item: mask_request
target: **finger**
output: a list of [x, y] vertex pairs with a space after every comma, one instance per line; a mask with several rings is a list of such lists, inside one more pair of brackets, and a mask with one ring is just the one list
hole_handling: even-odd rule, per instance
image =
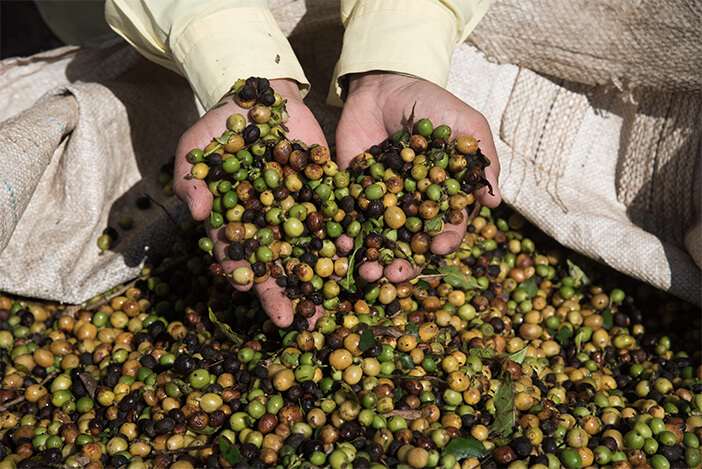
[[495, 168], [492, 164], [485, 169], [486, 177], [492, 188], [492, 194], [487, 186], [480, 188], [476, 193], [476, 198], [481, 204], [491, 208], [497, 207], [502, 202], [501, 193], [498, 185], [499, 171], [499, 162]]
[[403, 259], [395, 259], [392, 263], [385, 267], [384, 272], [385, 277], [392, 283], [398, 283], [412, 279], [420, 275], [423, 269], [420, 267], [412, 267], [408, 261]]
[[294, 101], [287, 104], [287, 110], [290, 118], [286, 125], [289, 131], [285, 134], [289, 137], [287, 138], [300, 140], [309, 145], [319, 144], [328, 147], [325, 135], [322, 130], [311, 111], [305, 105], [300, 102]]
[[343, 234], [337, 238], [336, 242], [337, 254], [343, 257], [347, 255], [353, 250], [354, 244], [354, 239], [349, 236], [345, 234]]
[[[214, 242], [213, 253], [224, 270], [225, 274], [230, 275], [237, 267], [251, 267], [249, 263], [244, 260], [234, 261], [225, 259], [228, 257], [228, 247], [230, 243], [226, 238], [225, 233], [225, 228], [221, 227], [216, 229], [212, 228], [208, 221], [206, 223], [206, 228], [208, 236]], [[235, 283], [229, 275], [228, 279], [234, 288], [240, 291], [247, 291], [251, 289], [254, 284], [253, 280], [247, 284], [243, 285]]]
[[210, 213], [213, 201], [213, 197], [206, 184], [203, 180], [187, 177], [191, 172], [193, 165], [188, 162], [185, 157], [185, 153], [177, 153], [183, 156], [176, 157], [174, 168], [174, 191], [178, 197], [188, 205], [191, 215], [195, 220], [200, 221], [204, 220]]
[[267, 280], [254, 286], [254, 291], [258, 296], [261, 306], [272, 321], [277, 327], [284, 328], [290, 326], [293, 321], [294, 313], [290, 299], [285, 294], [285, 288], [278, 286], [274, 278], [268, 278]]
[[177, 196], [188, 205], [191, 214], [194, 219], [199, 221], [203, 220], [209, 215], [212, 205], [213, 197], [206, 184], [203, 180], [189, 177], [192, 171], [193, 165], [187, 161], [186, 156], [191, 149], [198, 148], [204, 148], [210, 140], [203, 135], [198, 139], [198, 123], [186, 132], [179, 141], [176, 150], [176, 155], [174, 167], [174, 191]]
[[316, 310], [315, 314], [311, 317], [307, 319], [309, 327], [307, 328], [311, 331], [315, 330], [317, 325], [317, 323], [320, 318], [325, 316], [325, 312], [323, 307], [319, 305], [317, 307], [316, 305]]
[[336, 133], [336, 161], [340, 169], [346, 169], [356, 156], [367, 151], [371, 146], [380, 142], [387, 138], [388, 132], [382, 120], [382, 113], [379, 109], [375, 99], [369, 99], [365, 96], [355, 96], [348, 99], [343, 108], [342, 113]]
[[465, 209], [463, 209], [464, 220], [460, 225], [445, 224], [443, 233], [437, 236], [432, 240], [430, 248], [432, 252], [437, 255], [445, 255], [454, 252], [462, 243], [467, 230], [467, 213]]
[[383, 267], [377, 262], [364, 262], [358, 269], [358, 274], [365, 280], [369, 282], [374, 282], [380, 279], [383, 275]]

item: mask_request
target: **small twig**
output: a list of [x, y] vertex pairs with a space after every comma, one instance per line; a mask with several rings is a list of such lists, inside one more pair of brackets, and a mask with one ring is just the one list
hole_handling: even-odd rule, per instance
[[397, 338], [401, 337], [404, 333], [394, 326], [371, 326], [371, 330], [374, 335], [388, 335]]
[[165, 207], [165, 206], [160, 203], [148, 194], [145, 194], [145, 198], [146, 197], [152, 202], [162, 209], [167, 216], [176, 227], [179, 231], [181, 228], [180, 226], [175, 219], [168, 211]]
[[447, 276], [449, 274], [428, 274], [426, 275], [421, 275], [416, 278], [419, 280], [438, 280]]
[[[0, 412], [4, 411], [16, 404], [23, 402], [25, 398], [24, 394], [17, 398], [4, 404], [0, 406]], [[55, 370], [47, 375], [39, 384], [42, 385], [46, 384], [47, 382], [58, 374], [58, 371]], [[19, 389], [18, 387], [14, 389]]]
[[205, 444], [198, 446], [194, 446], [186, 447], [178, 449], [159, 451], [161, 452], [155, 452], [154, 454], [158, 455], [165, 454], [172, 454], [189, 451], [194, 450], [205, 449], [210, 448], [214, 448], [216, 444], [212, 443], [210, 444]]
[[402, 417], [409, 420], [413, 420], [421, 417], [421, 410], [394, 410], [384, 414], [385, 417], [398, 416]]
[[476, 201], [473, 209], [469, 215], [466, 223], [470, 223], [479, 213], [481, 208], [482, 207], [480, 203]]

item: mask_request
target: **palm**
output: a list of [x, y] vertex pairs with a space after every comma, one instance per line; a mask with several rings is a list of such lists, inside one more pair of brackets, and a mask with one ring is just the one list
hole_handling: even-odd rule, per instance
[[[492, 208], [500, 203], [500, 197], [497, 182], [499, 167], [491, 132], [485, 119], [481, 114], [441, 87], [419, 79], [389, 74], [372, 74], [361, 79], [351, 89], [343, 110], [336, 135], [338, 162], [341, 168], [347, 167], [355, 156], [403, 128], [413, 107], [416, 120], [427, 116], [435, 125], [446, 124], [453, 128], [453, 136], [472, 135], [479, 140], [483, 153], [491, 160], [491, 164], [486, 170], [486, 175], [493, 188], [493, 196], [484, 188], [477, 193], [478, 201]], [[407, 261], [396, 260], [384, 269], [374, 262], [360, 267], [360, 274], [371, 282], [383, 276], [394, 282], [406, 280], [420, 274], [419, 269], [412, 269]], [[461, 243], [466, 230], [466, 222], [459, 226], [447, 225], [445, 232], [433, 241], [431, 248], [434, 253], [442, 255], [455, 251]]]
[[[204, 115], [181, 137], [176, 152], [174, 175], [174, 185], [175, 193], [188, 204], [193, 218], [200, 221], [208, 217], [212, 207], [213, 197], [205, 182], [201, 180], [186, 178], [193, 166], [186, 160], [187, 153], [194, 148], [204, 148], [214, 137], [222, 134], [226, 129], [226, 121], [231, 114], [238, 113], [248, 117], [248, 111], [237, 105], [231, 97], [227, 97]], [[288, 138], [301, 140], [309, 144], [319, 143], [326, 146], [326, 140], [319, 125], [301, 99], [296, 85], [289, 80], [273, 80], [270, 85], [288, 101], [286, 107], [291, 118], [287, 125], [289, 129]], [[291, 301], [284, 295], [284, 289], [276, 284], [275, 279], [270, 278], [259, 284], [238, 285], [233, 283], [234, 288], [244, 291], [253, 288], [267, 314], [278, 327], [286, 327], [291, 324], [294, 315]], [[224, 227], [214, 229], [206, 223], [208, 235], [214, 242], [214, 253], [226, 273], [230, 273], [238, 267], [250, 265], [245, 261], [235, 261], [227, 260], [229, 242], [224, 235]], [[321, 308], [310, 321], [312, 327], [321, 314]]]

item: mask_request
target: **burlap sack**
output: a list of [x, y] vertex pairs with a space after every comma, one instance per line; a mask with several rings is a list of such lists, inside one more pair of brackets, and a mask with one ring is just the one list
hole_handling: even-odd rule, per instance
[[[493, 0], [490, 11], [467, 40], [492, 61], [521, 66], [513, 83], [503, 88], [495, 86], [474, 88], [480, 78], [461, 74], [454, 82], [459, 95], [470, 102], [480, 102], [481, 91], [507, 99], [494, 114], [489, 112], [490, 100], [484, 102], [495, 132], [499, 129], [498, 153], [503, 164], [501, 187], [505, 200], [561, 243], [633, 276], [699, 304], [702, 300], [702, 215], [701, 209], [702, 151], [702, 3], [685, 0], [590, 0], [578, 3], [567, 0]], [[466, 70], [475, 59], [463, 46], [455, 58], [453, 71]], [[483, 76], [498, 76], [514, 66], [495, 66]]]
[[467, 40], [492, 58], [502, 63], [511, 63], [553, 77], [590, 85], [614, 85], [621, 89], [632, 89], [644, 87], [673, 92], [700, 92], [702, 86], [702, 3], [694, 0], [492, 0], [490, 10]]
[[[545, 76], [513, 64], [499, 64], [465, 43], [456, 51], [447, 88], [486, 116], [493, 130], [502, 167], [500, 185], [504, 199], [559, 242], [628, 274], [699, 304], [701, 273], [689, 252], [700, 262], [701, 233], [699, 215], [700, 130], [698, 122], [702, 106], [693, 81], [679, 75], [674, 79], [692, 84], [693, 92], [671, 92], [677, 85], [637, 88], [625, 95], [601, 82], [574, 77]], [[122, 250], [99, 256], [95, 241], [104, 227], [125, 211], [136, 214], [132, 199], [146, 192], [157, 199], [161, 189], [153, 185], [156, 171], [171, 155], [179, 135], [198, 115], [185, 83], [147, 63], [123, 44], [63, 49], [24, 60], [11, 59], [0, 64], [0, 98], [11, 99], [11, 107], [0, 119], [25, 111], [21, 117], [1, 124], [0, 147], [4, 154], [36, 154], [21, 163], [33, 170], [19, 172], [0, 166], [10, 187], [23, 188], [0, 202], [3, 241], [8, 245], [0, 257], [10, 269], [0, 274], [0, 290], [71, 302], [79, 302], [137, 274], [145, 249], [157, 249], [178, 232], [159, 209], [152, 208], [130, 233], [121, 233]], [[325, 106], [324, 101], [343, 33], [337, 2], [272, 0], [270, 6], [297, 54], [313, 86], [307, 100], [331, 143], [340, 110]], [[535, 27], [501, 14], [501, 2], [496, 0], [485, 21], [488, 25], [514, 21], [508, 33], [521, 38], [520, 28]], [[21, 151], [6, 145], [17, 140], [7, 130], [14, 128], [37, 137]], [[26, 110], [46, 89], [62, 86], [40, 102], [41, 108]], [[181, 204], [162, 198], [168, 210], [184, 215]], [[615, 73], [610, 76], [637, 85], [652, 85]], [[44, 142], [43, 150], [32, 150], [33, 141]], [[9, 235], [16, 212], [18, 221], [8, 244]], [[592, 23], [604, 29], [598, 35], [607, 33], [607, 23]], [[81, 64], [82, 74], [66, 73]], [[561, 44], [556, 37], [540, 45]], [[552, 6], [551, 16], [565, 11]], [[668, 40], [663, 31], [659, 39], [663, 45]], [[32, 197], [32, 183], [40, 178]]]
[[[24, 59], [8, 59], [0, 62], [0, 100], [7, 104], [0, 118], [15, 115], [0, 124], [0, 171], [3, 176], [3, 198], [0, 204], [0, 264], [0, 290], [25, 296], [79, 303], [137, 275], [148, 254], [154, 251], [165, 254], [178, 234], [178, 228], [164, 210], [176, 219], [183, 219], [187, 212], [173, 197], [167, 198], [156, 181], [161, 166], [171, 159], [179, 136], [199, 115], [190, 87], [182, 78], [148, 62], [123, 42], [113, 38], [106, 42], [82, 48], [66, 47]], [[118, 229], [119, 238], [113, 249], [102, 255], [96, 240], [108, 225]], [[154, 204], [148, 210], [139, 210], [134, 201], [145, 194], [164, 206]], [[118, 220], [124, 215], [132, 216], [135, 227], [127, 232], [118, 228]]]

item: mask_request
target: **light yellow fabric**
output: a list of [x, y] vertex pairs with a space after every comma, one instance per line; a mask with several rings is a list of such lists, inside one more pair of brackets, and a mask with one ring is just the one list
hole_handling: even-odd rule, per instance
[[266, 0], [106, 0], [105, 14], [108, 24], [149, 59], [178, 72], [186, 77], [205, 109], [212, 108], [238, 78], [252, 76], [262, 76], [270, 79], [281, 78], [293, 78], [299, 83], [303, 94], [309, 89], [309, 83], [287, 39], [280, 30], [268, 8]]
[[464, 41], [488, 10], [490, 0], [341, 0], [342, 20], [346, 28], [341, 56], [336, 65], [328, 99], [329, 104], [341, 106], [344, 92], [341, 78], [349, 74], [377, 70], [389, 71], [416, 76], [444, 87], [447, 82], [451, 56], [455, 48]]
[[[148, 58], [186, 76], [205, 109], [212, 107], [238, 78], [252, 76], [296, 79], [304, 96], [310, 86], [293, 51], [269, 10], [267, 0], [107, 0], [105, 14], [109, 25]], [[383, 70], [414, 75], [443, 86], [446, 84], [451, 55], [487, 11], [489, 0], [341, 0], [341, 17], [346, 28], [342, 53], [336, 66], [328, 100], [330, 104], [341, 105], [344, 91], [341, 82], [344, 75], [374, 70]]]

